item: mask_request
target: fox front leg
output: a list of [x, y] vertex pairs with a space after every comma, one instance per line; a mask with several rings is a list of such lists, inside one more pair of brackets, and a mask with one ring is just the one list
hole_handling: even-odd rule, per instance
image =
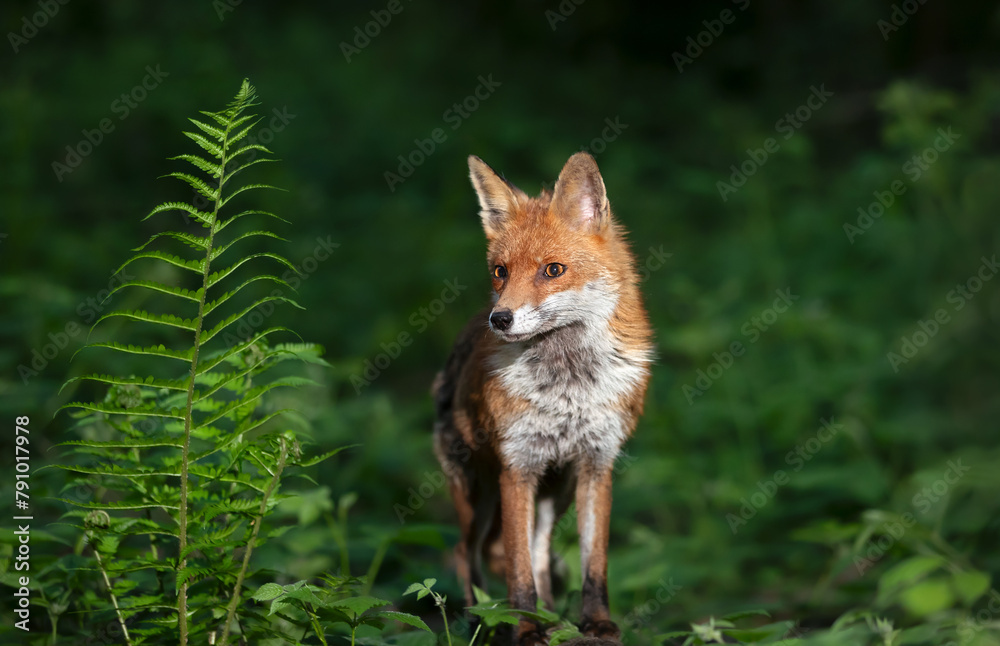
[[583, 604], [580, 630], [587, 636], [615, 639], [620, 637], [620, 630], [610, 618], [608, 599], [607, 572], [607, 555], [609, 540], [609, 529], [612, 498], [612, 466], [605, 467], [587, 466], [581, 470], [577, 484], [576, 497], [583, 577], [582, 600]]
[[[500, 477], [500, 487], [502, 522], [502, 533], [505, 556], [506, 576], [510, 601], [513, 608], [534, 611], [538, 606], [532, 564], [531, 542], [534, 529], [534, 502], [537, 485], [537, 477], [512, 468], [503, 468]], [[518, 646], [541, 646], [548, 643], [545, 634], [538, 622], [522, 617], [514, 635], [514, 643]]]

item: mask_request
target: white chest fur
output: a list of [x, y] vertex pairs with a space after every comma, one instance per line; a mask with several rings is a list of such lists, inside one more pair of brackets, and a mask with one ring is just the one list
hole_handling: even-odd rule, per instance
[[492, 358], [491, 364], [502, 385], [510, 394], [528, 401], [531, 408], [503, 430], [501, 449], [505, 461], [515, 467], [540, 472], [550, 465], [587, 459], [603, 466], [613, 462], [630, 431], [633, 421], [619, 404], [639, 387], [648, 372], [646, 355], [629, 356], [617, 346], [605, 323], [583, 322], [559, 328], [534, 339], [502, 346]]

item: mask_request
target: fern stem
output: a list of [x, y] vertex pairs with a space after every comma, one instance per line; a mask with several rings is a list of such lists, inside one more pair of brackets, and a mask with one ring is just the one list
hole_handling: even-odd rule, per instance
[[[200, 338], [204, 322], [207, 293], [209, 285], [210, 267], [214, 246], [215, 224], [218, 219], [222, 201], [222, 188], [226, 180], [226, 170], [229, 134], [233, 118], [231, 117], [221, 147], [219, 182], [211, 218], [208, 227], [209, 231], [205, 253], [205, 260], [202, 277], [202, 285], [198, 301], [198, 311], [194, 333], [194, 341], [186, 399], [182, 448], [179, 515], [179, 556], [183, 555], [187, 547], [187, 513], [190, 441], [193, 422], [193, 410], [194, 390], [200, 351]], [[187, 616], [187, 581], [186, 577], [180, 581], [178, 593], [178, 613], [180, 646], [187, 646], [188, 637]], [[184, 555], [178, 562], [178, 570], [182, 573], [186, 569], [187, 559]]]
[[244, 553], [242, 565], [232, 592], [223, 629], [222, 639], [219, 646], [227, 646], [231, 625], [241, 598], [240, 593], [249, 564], [254, 545], [267, 510], [268, 501], [278, 485], [282, 473], [285, 467], [288, 453], [288, 443], [284, 437], [279, 437], [280, 449], [278, 462], [269, 486], [262, 498], [259, 510], [259, 517], [254, 521], [253, 528]]
[[104, 581], [106, 585], [119, 623], [122, 631], [123, 636], [127, 645], [133, 646], [127, 629], [126, 623], [123, 618], [117, 598], [113, 591], [111, 582], [108, 576], [99, 552], [95, 545], [94, 550], [95, 556]]

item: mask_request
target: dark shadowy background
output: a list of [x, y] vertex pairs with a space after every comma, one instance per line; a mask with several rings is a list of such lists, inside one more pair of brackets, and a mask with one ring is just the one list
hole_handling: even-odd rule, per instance
[[[640, 639], [713, 615], [754, 608], [822, 627], [852, 607], [871, 608], [905, 625], [962, 609], [961, 594], [923, 589], [930, 606], [878, 591], [880, 574], [913, 554], [944, 554], [956, 568], [1000, 574], [997, 448], [1000, 282], [989, 262], [1000, 250], [999, 9], [991, 2], [798, 2], [771, 0], [677, 4], [581, 2], [437, 3], [408, 0], [363, 48], [343, 53], [387, 3], [66, 3], [56, 11], [33, 32], [24, 23], [43, 10], [38, 2], [5, 2], [0, 10], [5, 41], [0, 49], [0, 299], [0, 389], [5, 429], [17, 414], [32, 416], [36, 467], [57, 458], [69, 421], [54, 410], [78, 393], [58, 388], [69, 375], [117, 370], [102, 353], [80, 353], [99, 293], [128, 254], [164, 224], [141, 218], [160, 201], [191, 198], [182, 183], [156, 178], [181, 167], [166, 158], [195, 148], [181, 133], [198, 110], [219, 110], [248, 76], [262, 98], [260, 139], [283, 161], [251, 171], [288, 192], [260, 194], [261, 205], [288, 218], [278, 250], [308, 271], [298, 294], [306, 312], [285, 308], [273, 316], [324, 347], [333, 370], [315, 375], [325, 386], [296, 395], [319, 450], [359, 443], [302, 483], [304, 497], [279, 511], [298, 526], [258, 558], [292, 581], [337, 567], [343, 555], [331, 538], [335, 504], [357, 498], [346, 517], [351, 570], [364, 574], [382, 542], [404, 528], [453, 544], [453, 512], [431, 451], [429, 386], [460, 327], [489, 299], [484, 247], [465, 159], [474, 152], [530, 194], [553, 181], [568, 156], [584, 147], [596, 155], [617, 216], [630, 231], [660, 351], [643, 420], [618, 469], [610, 562], [613, 613]], [[437, 576], [457, 605], [460, 594], [446, 549], [407, 543], [405, 536], [389, 546], [374, 589], [394, 600], [411, 581]], [[879, 514], [910, 514], [916, 524], [872, 553], [870, 540], [891, 535]], [[35, 476], [36, 495], [56, 495], [65, 476], [46, 470]], [[574, 529], [556, 537], [570, 574], [578, 572]], [[732, 182], [733, 165], [753, 172], [737, 190], [720, 195], [719, 181]], [[121, 292], [110, 305], [141, 308], [143, 294]], [[2, 432], [2, 472], [14, 464], [8, 431]], [[35, 513], [55, 523], [65, 509], [54, 501]], [[428, 155], [417, 151], [438, 127], [445, 136]], [[448, 280], [464, 287], [450, 304], [439, 302]], [[38, 559], [66, 548], [37, 539]], [[89, 147], [86, 137], [106, 119], [112, 127]], [[317, 239], [340, 245], [317, 263]], [[486, 79], [494, 88], [456, 110]], [[393, 343], [405, 331], [414, 341], [397, 353]], [[12, 481], [4, 477], [0, 495], [11, 500]]]

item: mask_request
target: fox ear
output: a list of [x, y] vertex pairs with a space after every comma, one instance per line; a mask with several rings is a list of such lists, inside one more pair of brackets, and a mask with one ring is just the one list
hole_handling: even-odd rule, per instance
[[569, 158], [562, 170], [554, 188], [552, 201], [553, 207], [557, 213], [578, 227], [588, 229], [595, 233], [603, 230], [610, 220], [610, 211], [604, 183], [596, 162], [590, 154], [585, 152], [578, 152]]
[[517, 188], [502, 178], [488, 165], [475, 155], [470, 155], [468, 159], [471, 182], [477, 194], [481, 209], [480, 215], [487, 238], [492, 238], [503, 228], [504, 224], [512, 215], [518, 202], [526, 200], [527, 196]]

